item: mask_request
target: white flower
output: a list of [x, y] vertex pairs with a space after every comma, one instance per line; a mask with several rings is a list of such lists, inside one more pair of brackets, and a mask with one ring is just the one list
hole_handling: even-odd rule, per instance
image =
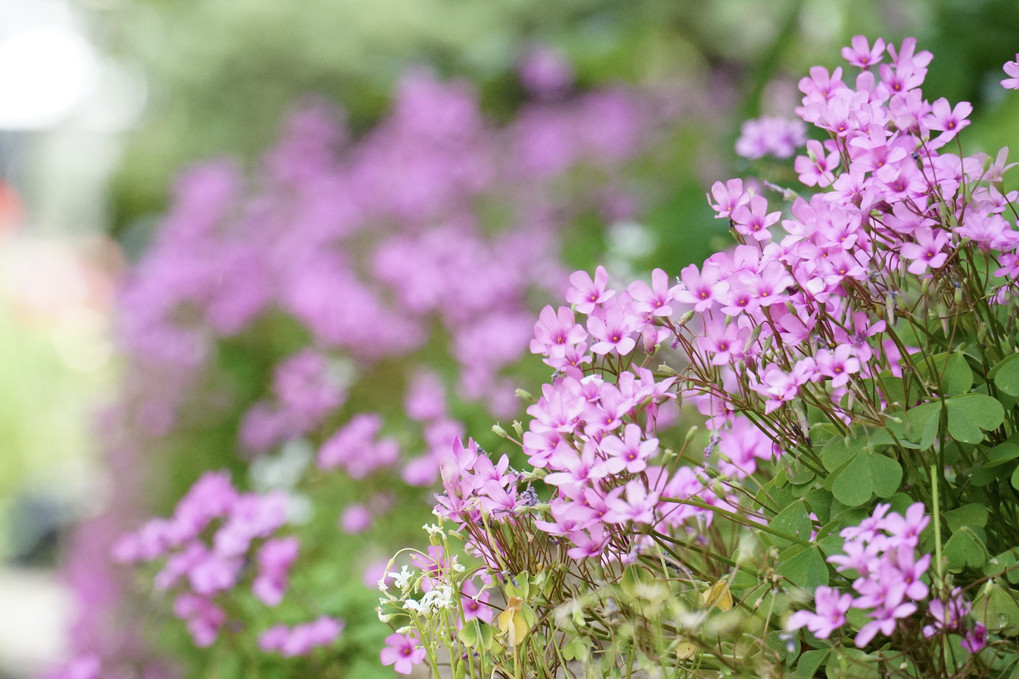
[[442, 535], [443, 530], [440, 526], [433, 524], [426, 524], [421, 527], [431, 536]]
[[394, 583], [402, 590], [408, 589], [410, 580], [417, 574], [414, 572], [409, 570], [407, 566], [403, 565], [401, 570], [399, 573], [395, 572], [390, 572], [388, 575], [394, 579]]
[[453, 602], [452, 597], [452, 588], [447, 585], [440, 585], [425, 594], [421, 601], [421, 606], [430, 610], [439, 610], [451, 607]]

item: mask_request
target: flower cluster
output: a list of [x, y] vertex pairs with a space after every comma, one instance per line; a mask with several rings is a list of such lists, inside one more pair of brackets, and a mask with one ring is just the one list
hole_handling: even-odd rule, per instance
[[[149, 459], [163, 451], [191, 451], [193, 431], [227, 430], [246, 457], [281, 458], [292, 448], [317, 450], [318, 470], [332, 472], [322, 485], [356, 479], [339, 525], [351, 536], [383, 523], [398, 503], [419, 496], [400, 487], [434, 485], [451, 440], [465, 434], [462, 415], [511, 416], [520, 411], [510, 375], [527, 348], [534, 303], [565, 287], [566, 273], [559, 263], [560, 241], [577, 215], [601, 214], [609, 221], [631, 217], [637, 202], [619, 171], [650, 144], [667, 116], [683, 113], [657, 96], [618, 86], [586, 91], [572, 87], [572, 70], [551, 51], [535, 50], [521, 66], [521, 79], [535, 100], [522, 103], [515, 117], [497, 126], [483, 114], [479, 94], [465, 82], [444, 82], [424, 71], [409, 72], [400, 84], [390, 111], [376, 126], [355, 138], [336, 109], [315, 101], [302, 107], [286, 121], [281, 140], [246, 173], [237, 162], [215, 161], [190, 170], [176, 184], [172, 207], [119, 292], [118, 337], [129, 360], [122, 391], [102, 430], [118, 432], [110, 441], [115, 509], [81, 530], [75, 553], [75, 582], [90, 621], [115, 607], [131, 605], [124, 572], [115, 572], [88, 555], [108, 553], [110, 544], [161, 500], [139, 492]], [[82, 623], [74, 646], [107, 659], [126, 660], [123, 629]], [[281, 566], [258, 581], [256, 595], [274, 600], [286, 569]], [[206, 615], [210, 629], [220, 625], [207, 597], [186, 606], [188, 619]], [[367, 550], [348, 566], [372, 572]], [[386, 381], [385, 405], [361, 396], [378, 391]], [[316, 472], [302, 468], [291, 482], [305, 481]], [[283, 564], [281, 547], [263, 558]], [[146, 652], [140, 645], [131, 651], [141, 665]]]
[[748, 159], [757, 159], [769, 156], [780, 158], [791, 158], [806, 141], [806, 126], [801, 120], [778, 117], [765, 116], [760, 118], [745, 121], [741, 128], [741, 134], [734, 147], [738, 155]]
[[[258, 567], [251, 586], [253, 594], [267, 606], [278, 606], [288, 587], [288, 574], [298, 554], [299, 544], [295, 537], [276, 537], [276, 532], [286, 524], [288, 497], [281, 492], [263, 494], [237, 492], [226, 473], [211, 472], [204, 475], [181, 500], [170, 519], [153, 519], [137, 531], [123, 537], [114, 547], [114, 559], [127, 563], [165, 561], [154, 580], [155, 588], [162, 591], [179, 590], [173, 608], [176, 615], [186, 621], [196, 644], [206, 647], [214, 642], [227, 619], [225, 611], [215, 600], [239, 585], [244, 576], [246, 562], [253, 557]], [[294, 633], [300, 639], [308, 635]]]
[[268, 652], [277, 652], [284, 657], [291, 657], [305, 655], [315, 648], [332, 644], [340, 635], [345, 625], [344, 620], [323, 616], [313, 621], [290, 627], [283, 625], [277, 625], [263, 632], [259, 638], [259, 645], [262, 650]]
[[862, 626], [854, 641], [858, 647], [865, 647], [879, 631], [887, 637], [893, 634], [898, 620], [913, 615], [917, 610], [916, 603], [927, 599], [928, 589], [922, 578], [930, 565], [931, 555], [926, 553], [917, 559], [916, 552], [920, 534], [930, 521], [921, 502], [909, 508], [904, 516], [890, 511], [890, 504], [879, 504], [871, 516], [857, 526], [842, 529], [845, 555], [833, 555], [828, 559], [843, 574], [856, 572], [852, 585], [857, 595], [841, 594], [829, 587], [819, 587], [815, 593], [816, 612], [798, 611], [790, 617], [787, 627], [792, 630], [807, 627], [819, 638], [826, 638], [845, 623], [845, 614], [851, 607], [866, 610], [870, 620]]
[[[442, 462], [443, 487], [435, 511], [482, 561], [492, 581], [515, 577], [541, 584], [565, 571], [559, 591], [528, 597], [525, 584], [505, 584], [505, 606], [498, 618], [499, 643], [553, 672], [563, 659], [580, 658], [600, 643], [631, 663], [634, 656], [686, 672], [685, 659], [712, 657], [725, 667], [740, 645], [718, 634], [730, 622], [704, 623], [717, 611], [755, 619], [748, 630], [774, 622], [756, 613], [789, 598], [788, 584], [814, 591], [815, 610], [794, 613], [788, 629], [808, 628], [821, 640], [849, 625], [861, 650], [883, 633], [901, 655], [941, 676], [964, 676], [978, 665], [990, 623], [966, 617], [974, 610], [944, 571], [968, 578], [996, 552], [981, 604], [988, 611], [990, 592], [1012, 607], [1015, 594], [999, 581], [1015, 564], [1010, 520], [986, 532], [985, 489], [1012, 499], [1013, 488], [989, 467], [1015, 462], [1013, 449], [999, 446], [1014, 432], [1019, 376], [1013, 366], [1019, 239], [1012, 206], [1019, 193], [1003, 188], [1008, 152], [966, 156], [947, 151], [973, 112], [968, 102], [928, 101], [921, 90], [932, 56], [909, 38], [898, 46], [858, 36], [843, 53], [857, 75], [815, 66], [799, 84], [803, 97], [796, 115], [828, 136], [809, 143], [794, 163], [802, 185], [817, 188], [810, 196], [774, 186], [790, 204], [784, 210], [739, 178], [713, 184], [708, 199], [718, 218], [727, 221], [738, 245], [683, 269], [678, 280], [657, 269], [649, 282], [614, 285], [605, 268], [571, 275], [566, 306], [541, 310], [530, 347], [555, 373], [528, 409], [529, 423], [495, 431], [521, 448], [530, 468], [513, 470], [506, 455], [491, 457], [472, 442], [454, 442], [452, 456]], [[701, 413], [709, 433], [703, 461], [686, 454], [694, 429], [678, 447], [670, 427], [678, 402]], [[661, 634], [662, 621], [685, 636], [653, 658], [641, 640]], [[937, 568], [920, 544], [932, 501], [936, 520]], [[881, 502], [862, 523], [850, 525], [875, 499], [900, 498], [918, 495], [903, 515]], [[467, 662], [487, 642], [472, 633], [452, 644]], [[937, 647], [950, 632], [961, 635], [965, 655], [949, 658]], [[950, 539], [943, 543], [939, 498], [951, 505]], [[793, 665], [798, 652], [793, 644], [766, 662]], [[548, 660], [544, 648], [561, 637], [563, 656]], [[496, 653], [478, 666], [507, 671]], [[745, 141], [774, 138], [751, 125]], [[853, 650], [873, 664], [900, 662]], [[997, 630], [1019, 623], [1019, 616], [1002, 615]], [[528, 619], [518, 614], [532, 604], [544, 610]], [[616, 629], [633, 635], [625, 653]], [[1003, 669], [1012, 661], [1003, 654], [993, 660]], [[934, 589], [929, 612], [919, 611]], [[818, 664], [797, 668], [813, 675]]]

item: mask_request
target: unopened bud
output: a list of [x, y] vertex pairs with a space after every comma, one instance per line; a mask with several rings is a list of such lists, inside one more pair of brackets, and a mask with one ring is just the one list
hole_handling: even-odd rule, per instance
[[698, 426], [692, 426], [688, 431], [685, 437], [684, 442], [684, 446], [690, 443], [696, 434], [698, 430]]
[[695, 312], [694, 310], [690, 310], [685, 313], [680, 317], [676, 323], [677, 327], [682, 327], [686, 325], [689, 321], [693, 319]]
[[517, 388], [515, 392], [516, 397], [524, 401], [533, 403], [535, 399], [529, 392], [523, 389]]
[[929, 291], [931, 278], [925, 278], [921, 285], [921, 289], [920, 294], [925, 297]]
[[954, 305], [957, 306], [961, 304], [963, 295], [963, 291], [962, 287], [957, 287], [954, 292]]
[[763, 324], [760, 324], [755, 327], [745, 343], [743, 349], [744, 354], [748, 353], [753, 345], [757, 342], [763, 328]]
[[657, 371], [659, 373], [666, 376], [678, 376], [679, 374], [675, 369], [668, 365], [663, 363], [658, 366]]
[[519, 439], [523, 437], [523, 431], [521, 423], [517, 420], [513, 420], [512, 426]]
[[502, 438], [508, 438], [508, 434], [502, 426], [497, 423], [497, 424], [492, 425], [491, 430], [498, 436]]
[[936, 306], [935, 312], [940, 322], [942, 328], [946, 336], [950, 334], [950, 330], [948, 320], [948, 310], [947, 305], [942, 301], [940, 301]]

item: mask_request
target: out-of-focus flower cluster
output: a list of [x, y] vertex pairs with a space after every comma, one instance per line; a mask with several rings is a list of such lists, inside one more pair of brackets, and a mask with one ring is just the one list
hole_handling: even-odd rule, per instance
[[[246, 546], [223, 553], [218, 535], [235, 523], [233, 512], [277, 502], [275, 493], [227, 493], [237, 504], [202, 517], [224, 521], [214, 537], [176, 534], [180, 516], [191, 517], [197, 500], [219, 475], [199, 480], [171, 518], [136, 528], [150, 504], [142, 485], [148, 456], [199, 423], [231, 427], [243, 456], [276, 461], [252, 471], [255, 488], [291, 487], [311, 477], [345, 476], [358, 482], [345, 507], [311, 508], [340, 517], [339, 528], [351, 535], [367, 530], [417, 496], [399, 488], [434, 485], [451, 441], [464, 435], [465, 427], [451, 412], [473, 407], [487, 418], [513, 416], [519, 408], [510, 371], [526, 351], [535, 300], [563, 290], [567, 281], [558, 254], [571, 219], [595, 211], [608, 221], [629, 217], [637, 201], [620, 178], [621, 169], [653, 141], [666, 110], [655, 97], [619, 87], [575, 93], [570, 70], [550, 52], [536, 51], [522, 66], [522, 79], [535, 96], [504, 126], [485, 120], [476, 91], [463, 82], [444, 82], [421, 70], [403, 79], [390, 113], [373, 129], [356, 138], [344, 127], [342, 113], [318, 101], [302, 107], [286, 123], [281, 141], [261, 159], [249, 177], [234, 161], [215, 161], [186, 172], [176, 185], [173, 205], [121, 292], [117, 326], [129, 363], [120, 401], [105, 417], [111, 443], [114, 511], [82, 527], [71, 557], [78, 588], [94, 594], [86, 618], [125, 604], [122, 579], [92, 555], [108, 552], [114, 535], [132, 529], [116, 550], [121, 561], [167, 560], [154, 587], [180, 589], [175, 609], [201, 646], [213, 642], [218, 631], [248, 630], [216, 601], [216, 594], [239, 596], [242, 581], [268, 607], [280, 602], [298, 548], [294, 539], [269, 537], [281, 524], [250, 535]], [[344, 622], [270, 628], [259, 638], [261, 650], [291, 656], [336, 638]], [[143, 643], [122, 641], [131, 631], [82, 623], [80, 649], [125, 665], [146, 663]], [[250, 369], [270, 372], [252, 401], [237, 375], [221, 366], [226, 349], [259, 347], [247, 358]], [[392, 406], [366, 406], [358, 395], [376, 392], [380, 378]], [[312, 450], [317, 469], [286, 461], [293, 447]], [[290, 496], [291, 511], [308, 497]]]

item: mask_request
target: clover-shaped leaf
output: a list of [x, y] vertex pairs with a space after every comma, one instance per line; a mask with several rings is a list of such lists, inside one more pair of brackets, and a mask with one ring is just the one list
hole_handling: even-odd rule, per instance
[[985, 436], [983, 432], [995, 429], [1001, 425], [1004, 420], [1004, 410], [1000, 403], [992, 397], [981, 394], [967, 394], [952, 398], [947, 401], [949, 434], [957, 441], [974, 444], [983, 441]]

